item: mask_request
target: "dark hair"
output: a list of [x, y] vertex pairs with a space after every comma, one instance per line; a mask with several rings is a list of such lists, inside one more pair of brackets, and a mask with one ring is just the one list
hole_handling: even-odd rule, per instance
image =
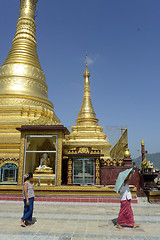
[[25, 177], [26, 177], [25, 180], [26, 181], [32, 178], [33, 176], [33, 174], [31, 173], [27, 173]]

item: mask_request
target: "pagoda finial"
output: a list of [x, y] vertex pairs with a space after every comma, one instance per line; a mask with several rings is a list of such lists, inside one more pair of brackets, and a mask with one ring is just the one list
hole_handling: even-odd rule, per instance
[[87, 59], [88, 55], [86, 51], [86, 68], [87, 66]]
[[123, 123], [121, 121], [121, 136], [123, 133]]
[[141, 145], [145, 146], [144, 145], [144, 140], [142, 138]]
[[90, 74], [88, 70], [88, 65], [87, 60], [88, 54], [86, 52], [86, 68], [84, 74], [83, 73], [84, 78], [88, 77], [89, 79], [90, 75]]

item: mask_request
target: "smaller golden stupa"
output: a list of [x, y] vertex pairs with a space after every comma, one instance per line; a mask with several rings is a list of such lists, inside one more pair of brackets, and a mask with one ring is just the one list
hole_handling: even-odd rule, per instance
[[96, 115], [92, 104], [90, 90], [90, 80], [89, 82], [90, 75], [87, 64], [87, 53], [86, 55], [86, 67], [83, 75], [84, 79], [84, 92], [83, 99], [81, 107], [79, 111], [78, 117], [76, 121], [77, 122], [76, 126], [72, 126], [72, 131], [70, 135], [66, 137], [65, 144], [65, 151], [76, 147], [91, 147], [95, 149], [99, 149], [104, 156], [102, 157], [105, 158], [110, 158], [110, 150], [111, 144], [107, 142], [106, 137], [106, 135], [101, 131], [103, 131], [103, 127], [98, 125], [98, 121], [99, 121], [96, 117]]

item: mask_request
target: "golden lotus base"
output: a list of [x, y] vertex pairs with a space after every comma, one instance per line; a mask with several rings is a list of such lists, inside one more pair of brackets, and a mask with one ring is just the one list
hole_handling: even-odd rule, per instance
[[53, 169], [44, 169], [38, 170], [37, 168], [34, 172], [34, 174], [38, 175], [41, 174], [39, 175], [44, 174], [50, 174], [48, 175], [53, 174]]
[[43, 174], [33, 174], [33, 185], [36, 186], [55, 186], [55, 174], [45, 174], [41, 173]]

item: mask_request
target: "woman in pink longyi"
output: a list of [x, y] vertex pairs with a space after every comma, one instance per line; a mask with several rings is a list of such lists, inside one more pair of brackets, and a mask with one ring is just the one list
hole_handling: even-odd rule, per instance
[[122, 229], [124, 227], [133, 227], [135, 228], [140, 226], [137, 224], [135, 224], [134, 219], [133, 212], [131, 206], [131, 200], [132, 198], [131, 193], [129, 189], [129, 185], [128, 184], [132, 174], [132, 171], [127, 177], [124, 182], [120, 190], [120, 198], [121, 206], [118, 218], [117, 225], [116, 227], [120, 229]]

